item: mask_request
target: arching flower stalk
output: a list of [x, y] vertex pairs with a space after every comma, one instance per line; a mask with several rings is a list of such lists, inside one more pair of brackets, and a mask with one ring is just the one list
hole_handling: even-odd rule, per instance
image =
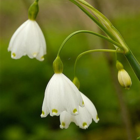
[[117, 45], [114, 44], [115, 48], [120, 51], [124, 53], [123, 54], [127, 59], [129, 63], [133, 69], [138, 79], [140, 80], [140, 64], [135, 57], [127, 45], [122, 36], [119, 32], [113, 25], [109, 20], [108, 18], [104, 16], [101, 12], [96, 9], [86, 1], [84, 0], [69, 0], [77, 6], [90, 18], [94, 21], [107, 36], [110, 40], [111, 39], [116, 42], [120, 44], [121, 46], [121, 47]]

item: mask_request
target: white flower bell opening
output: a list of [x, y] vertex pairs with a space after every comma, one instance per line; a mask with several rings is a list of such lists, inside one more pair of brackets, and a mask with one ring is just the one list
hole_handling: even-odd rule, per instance
[[45, 117], [50, 113], [51, 116], [57, 116], [64, 111], [67, 111], [69, 114], [76, 115], [79, 113], [79, 106], [83, 107], [84, 105], [84, 101], [83, 103], [82, 97], [79, 91], [75, 85], [63, 74], [61, 73], [57, 73], [59, 74], [54, 74], [50, 80], [46, 88], [45, 95], [42, 107], [42, 112], [41, 117]]
[[22, 57], [23, 55], [27, 55], [31, 58], [35, 58], [39, 60], [39, 61], [43, 61], [44, 60], [44, 56], [46, 53], [46, 44], [44, 36], [39, 26], [35, 20], [31, 20], [29, 19], [21, 25], [16, 31], [13, 35], [11, 39], [9, 44], [8, 51], [11, 51], [11, 57], [14, 59], [18, 59]]
[[73, 122], [78, 126], [83, 129], [87, 129], [92, 122], [92, 119], [97, 123], [99, 120], [96, 109], [94, 105], [85, 95], [81, 93], [83, 99], [85, 104], [85, 107], [80, 107], [79, 110], [79, 114], [75, 116], [71, 115], [69, 112], [65, 111], [62, 112], [60, 116], [60, 128], [64, 129], [63, 128], [67, 129], [69, 126], [71, 122]]

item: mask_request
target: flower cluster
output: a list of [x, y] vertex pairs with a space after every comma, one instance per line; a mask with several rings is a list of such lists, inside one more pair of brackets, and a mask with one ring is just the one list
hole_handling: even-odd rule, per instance
[[93, 119], [96, 123], [99, 120], [96, 109], [91, 101], [83, 94], [78, 90], [79, 86], [76, 87], [77, 83], [79, 83], [78, 79], [76, 77], [73, 84], [62, 72], [63, 72], [63, 64], [59, 56], [57, 56], [53, 63], [54, 73], [55, 73], [50, 80], [46, 88], [45, 93], [44, 99], [42, 107], [42, 112], [41, 117], [43, 118], [47, 116], [49, 114], [52, 116], [59, 116], [60, 114], [60, 128], [68, 128], [69, 124], [72, 122], [73, 122], [81, 128], [86, 129], [91, 124], [92, 120]]
[[[121, 46], [120, 53], [122, 48], [121, 44], [118, 43], [108, 38], [93, 32], [85, 30], [86, 31], [82, 30], [73, 33], [65, 39], [63, 44], [61, 45], [56, 58], [54, 62], [53, 61], [54, 74], [50, 80], [46, 88], [45, 93], [44, 99], [42, 107], [42, 112], [41, 117], [43, 118], [47, 116], [49, 114], [52, 116], [60, 116], [60, 128], [65, 128], [66, 130], [69, 126], [71, 122], [73, 122], [78, 126], [83, 129], [87, 129], [92, 122], [93, 119], [97, 124], [99, 120], [97, 112], [95, 107], [93, 103], [82, 93], [79, 90], [80, 83], [77, 77], [75, 77], [73, 82], [66, 77], [62, 72], [63, 72], [63, 64], [59, 56], [60, 51], [69, 38], [78, 33], [90, 33], [105, 39], [116, 45]], [[46, 45], [45, 38], [39, 26], [35, 20], [39, 10], [38, 4], [38, 0], [34, 0], [36, 1], [30, 6], [28, 14], [29, 19], [20, 26], [13, 35], [11, 39], [9, 44], [8, 51], [11, 51], [11, 57], [14, 59], [18, 59], [22, 57], [23, 55], [27, 55], [31, 58], [35, 58], [39, 60], [39, 61], [43, 61], [44, 60], [44, 56], [46, 53]], [[125, 88], [129, 88], [132, 84], [131, 78], [130, 77], [128, 73], [124, 69], [122, 64], [118, 61], [117, 60], [116, 65], [116, 66], [118, 70], [118, 80], [121, 86]], [[83, 55], [87, 53], [100, 51], [118, 53], [116, 52], [120, 49], [115, 50], [101, 49], [97, 49], [95, 50], [91, 50], [81, 53], [77, 58], [75, 63], [75, 67], [79, 58]], [[110, 30], [110, 24], [108, 24], [108, 21], [105, 20], [106, 18], [102, 21], [106, 21], [105, 25], [109, 27]], [[126, 52], [127, 51], [128, 47], [125, 47]], [[128, 58], [131, 57], [132, 56], [128, 56]], [[139, 72], [140, 71], [136, 69], [136, 71], [138, 71]], [[116, 36], [116, 32], [112, 32], [115, 33]], [[75, 72], [75, 68], [74, 66], [74, 70]]]
[[[45, 95], [42, 107], [42, 111], [41, 118], [45, 117], [49, 114], [52, 116], [59, 116], [60, 114], [60, 128], [68, 128], [69, 124], [73, 122], [81, 128], [86, 129], [91, 124], [92, 120], [93, 119], [96, 123], [99, 120], [96, 109], [93, 104], [85, 95], [80, 92], [73, 82], [72, 82], [62, 73], [63, 69], [63, 64], [58, 56], [54, 61], [53, 66], [55, 73], [50, 80], [46, 88]], [[11, 57], [14, 59], [18, 59], [22, 57], [23, 55], [27, 55], [31, 58], [35, 58], [41, 61], [44, 60], [44, 56], [46, 53], [46, 44], [44, 36], [39, 26], [35, 20], [38, 13], [38, 0], [35, 0], [35, 1], [31, 6], [29, 9], [29, 19], [20, 26], [13, 35], [11, 39], [9, 44], [8, 51], [11, 51]]]
[[96, 122], [100, 121], [99, 120], [96, 109], [92, 102], [83, 94], [79, 91], [77, 87], [63, 74], [61, 73], [57, 74], [54, 74], [52, 78], [50, 80], [46, 88], [44, 99], [42, 107], [42, 112], [41, 117], [43, 118], [47, 116], [49, 114], [52, 116], [56, 116], [60, 115], [60, 128], [68, 128], [69, 124], [72, 122], [73, 122], [78, 126], [81, 128], [86, 129], [91, 124], [92, 120], [92, 119]]

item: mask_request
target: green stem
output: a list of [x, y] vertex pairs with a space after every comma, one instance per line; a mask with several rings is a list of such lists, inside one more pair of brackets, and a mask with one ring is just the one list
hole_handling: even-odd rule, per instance
[[101, 22], [102, 25], [103, 23], [103, 27], [104, 25], [109, 32], [110, 30], [110, 32], [113, 36], [112, 37], [110, 36], [112, 39], [118, 42], [122, 45], [124, 50], [126, 51], [124, 52], [128, 52], [129, 51], [128, 47], [125, 42], [123, 38], [119, 32], [112, 24], [109, 20], [108, 18], [107, 18], [100, 12], [87, 2], [84, 0], [78, 0], [79, 2], [93, 12], [98, 18]]
[[63, 47], [68, 40], [73, 36], [80, 33], [88, 33], [102, 38], [106, 40], [119, 47], [122, 48], [122, 46], [118, 43], [104, 36], [94, 32], [87, 30], [78, 30], [80, 31], [76, 31], [70, 34], [63, 42], [60, 47], [57, 54], [58, 57]]
[[125, 54], [125, 55], [131, 66], [139, 80], [140, 80], [140, 64], [139, 63], [131, 51], [129, 51], [129, 52]]
[[116, 53], [117, 51], [117, 50], [103, 49], [95, 49], [93, 50], [89, 50], [82, 53], [77, 56], [74, 66], [74, 78], [76, 75], [76, 68], [78, 60], [84, 55], [89, 53], [96, 52], [111, 52]]
[[[91, 8], [93, 7], [88, 5], [90, 4], [87, 5], [87, 2], [86, 4], [84, 0], [84, 5], [87, 7], [88, 6], [88, 8], [94, 10], [94, 12], [96, 12], [96, 16], [100, 14], [100, 16], [101, 16], [104, 21], [105, 19], [105, 25], [106, 26], [102, 25], [101, 19], [98, 19], [101, 21], [99, 21], [88, 11], [81, 5], [75, 0], [69, 0], [76, 5], [89, 17], [105, 32], [108, 36], [108, 37], [122, 45], [123, 47], [124, 52], [126, 57], [133, 69], [139, 80], [140, 80], [140, 66], [137, 60], [131, 52], [127, 45], [120, 34], [115, 27], [110, 24], [111, 23], [107, 21], [109, 20], [98, 11], [98, 13], [96, 9], [95, 11], [95, 8]], [[111, 31], [113, 32], [110, 32]]]
[[89, 17], [98, 25], [101, 29], [102, 30], [111, 38], [114, 39], [114, 37], [102, 24], [89, 12], [76, 1], [74, 0], [69, 0], [76, 5]]

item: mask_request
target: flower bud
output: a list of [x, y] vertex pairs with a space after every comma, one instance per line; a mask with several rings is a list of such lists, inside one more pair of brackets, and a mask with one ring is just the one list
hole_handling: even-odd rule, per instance
[[116, 66], [118, 70], [118, 80], [121, 86], [127, 89], [129, 89], [132, 84], [131, 79], [128, 73], [126, 72], [128, 71], [125, 71], [122, 64], [121, 65], [121, 61], [120, 63], [117, 59]]
[[132, 84], [131, 78], [130, 77], [128, 73], [126, 73], [128, 72], [123, 69], [122, 69], [118, 71], [118, 80], [121, 86], [122, 86], [127, 89], [129, 89]]
[[63, 71], [63, 64], [59, 56], [57, 56], [53, 63], [53, 68], [55, 73], [62, 73]]
[[77, 77], [74, 77], [73, 82], [78, 89], [80, 88], [80, 83]]

